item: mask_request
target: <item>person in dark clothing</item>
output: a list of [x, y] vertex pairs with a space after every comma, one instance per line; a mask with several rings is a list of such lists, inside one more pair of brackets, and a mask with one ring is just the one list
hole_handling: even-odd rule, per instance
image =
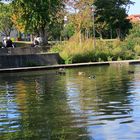
[[9, 36], [8, 38], [7, 36], [6, 47], [13, 47], [14, 49], [14, 46], [12, 41]]

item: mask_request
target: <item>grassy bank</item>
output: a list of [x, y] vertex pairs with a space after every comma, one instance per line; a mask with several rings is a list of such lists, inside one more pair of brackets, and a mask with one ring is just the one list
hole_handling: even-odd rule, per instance
[[20, 41], [14, 41], [16, 47], [31, 47], [32, 42]]
[[81, 39], [81, 42], [78, 34], [70, 38], [69, 40], [62, 43], [57, 44], [49, 51], [54, 52], [59, 52], [61, 57], [64, 59], [64, 63], [68, 64], [72, 63], [91, 62], [111, 61], [124, 60], [129, 60], [138, 59], [140, 55], [140, 25], [139, 23], [135, 23], [134, 25], [133, 23], [133, 28], [130, 30], [129, 35], [124, 39], [126, 40], [121, 41], [117, 39], [112, 39], [102, 40], [96, 39], [96, 46], [94, 46], [93, 39]]
[[108, 41], [100, 40], [96, 40], [96, 48], [93, 44], [93, 39], [90, 39], [82, 40], [81, 44], [80, 42], [73, 38], [66, 42], [64, 42], [60, 44], [55, 45], [51, 50], [53, 52], [59, 52], [61, 57], [63, 58], [65, 63], [68, 64], [74, 63], [89, 62], [94, 62], [109, 61], [124, 60], [137, 59], [140, 54], [140, 45], [137, 44], [140, 44], [136, 42], [139, 42], [135, 40], [135, 41], [128, 40], [122, 41], [118, 40]]

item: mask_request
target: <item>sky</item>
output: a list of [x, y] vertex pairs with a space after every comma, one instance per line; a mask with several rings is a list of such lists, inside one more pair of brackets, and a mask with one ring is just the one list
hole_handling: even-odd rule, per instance
[[130, 9], [128, 13], [129, 15], [134, 14], [140, 14], [140, 0], [130, 0], [136, 3], [135, 4], [130, 6]]

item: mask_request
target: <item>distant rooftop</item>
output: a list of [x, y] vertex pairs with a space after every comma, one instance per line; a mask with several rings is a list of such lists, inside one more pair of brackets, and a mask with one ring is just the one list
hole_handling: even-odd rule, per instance
[[126, 18], [128, 19], [132, 22], [140, 22], [140, 14], [132, 14], [134, 15], [130, 15]]

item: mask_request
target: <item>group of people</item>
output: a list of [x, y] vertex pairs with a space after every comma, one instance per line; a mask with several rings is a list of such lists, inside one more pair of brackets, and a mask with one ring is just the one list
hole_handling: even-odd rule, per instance
[[10, 38], [11, 37], [4, 37], [2, 41], [2, 48], [5, 48], [10, 47], [14, 48], [15, 46]]
[[[13, 48], [16, 46], [14, 44], [10, 38], [11, 37], [4, 37], [2, 41], [2, 48], [7, 48], [11, 47]], [[40, 46], [42, 42], [42, 41], [41, 37], [37, 36], [35, 36], [33, 42], [31, 46], [34, 47], [40, 47]]]

